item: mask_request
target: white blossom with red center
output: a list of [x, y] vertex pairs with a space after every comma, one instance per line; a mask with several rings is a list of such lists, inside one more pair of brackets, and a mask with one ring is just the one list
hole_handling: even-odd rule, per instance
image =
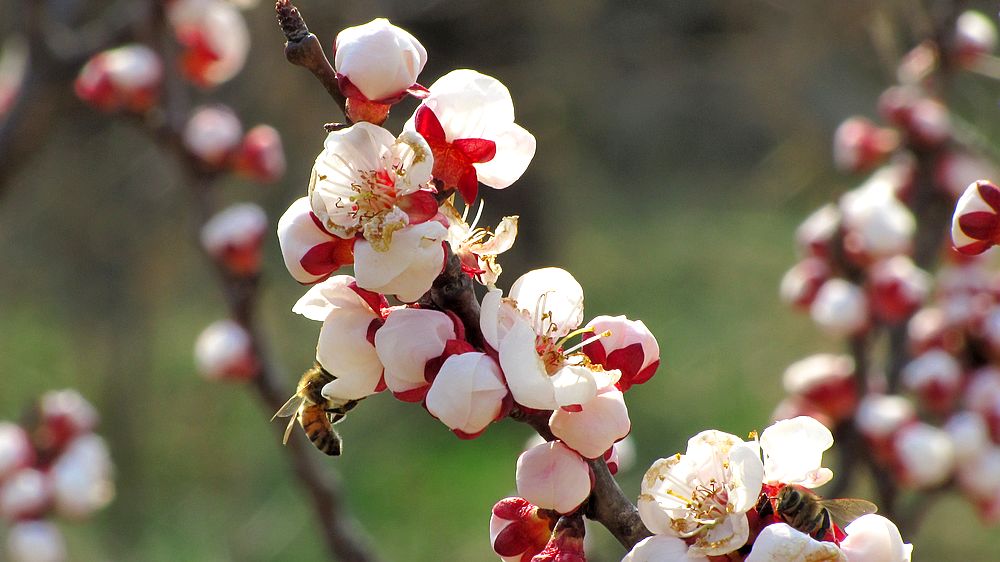
[[806, 402], [834, 421], [844, 420], [853, 414], [859, 398], [855, 381], [855, 362], [849, 355], [817, 354], [798, 361], [787, 367], [783, 375], [783, 385], [786, 392], [790, 395]]
[[1000, 242], [1000, 188], [985, 179], [970, 184], [957, 203], [953, 217], [951, 234], [955, 249], [964, 255], [978, 255]]
[[200, 235], [202, 245], [206, 252], [226, 268], [230, 273], [240, 276], [250, 276], [259, 272], [261, 259], [261, 247], [264, 235], [268, 227], [268, 220], [263, 208], [253, 203], [238, 203], [230, 206], [216, 214], [203, 225]]
[[498, 365], [494, 359], [484, 353], [471, 351], [448, 356], [440, 367], [426, 396], [425, 404], [429, 412], [447, 426], [460, 438], [473, 438], [482, 433], [489, 424], [505, 416], [510, 411], [507, 407], [509, 393]]
[[367, 121], [381, 123], [385, 118], [391, 105], [399, 101], [409, 93], [424, 95], [425, 91], [415, 82], [427, 61], [427, 52], [414, 36], [383, 18], [377, 18], [366, 24], [345, 29], [338, 34], [334, 48], [334, 64], [340, 89], [347, 99], [347, 115], [353, 121]]
[[555, 409], [550, 417], [549, 426], [553, 434], [584, 457], [591, 459], [595, 459], [608, 453], [616, 442], [626, 437], [631, 429], [631, 424], [622, 391], [610, 384], [598, 390], [596, 396], [584, 403], [579, 411], [568, 410], [563, 408]]
[[99, 53], [91, 58], [82, 68], [74, 83], [75, 93], [80, 99], [93, 106], [106, 111], [112, 111], [124, 109], [139, 113], [147, 110], [156, 102], [163, 77], [163, 65], [155, 51], [143, 45], [136, 44], [123, 46]]
[[81, 395], [77, 391], [69, 389], [50, 391], [43, 394], [40, 403], [42, 422], [45, 426], [45, 443], [35, 443], [47, 449], [61, 449], [73, 439], [79, 435], [93, 431], [99, 421], [99, 416], [95, 408]]
[[286, 168], [286, 161], [280, 134], [276, 129], [267, 125], [257, 125], [247, 132], [235, 156], [234, 165], [236, 171], [253, 180], [265, 183], [277, 181], [284, 175]]
[[553, 441], [538, 445], [522, 453], [517, 460], [516, 477], [518, 494], [531, 503], [543, 509], [551, 509], [563, 514], [574, 512], [589, 497], [593, 484], [593, 476], [589, 466], [578, 454], [559, 441]]
[[991, 53], [995, 50], [998, 40], [998, 33], [994, 21], [989, 17], [978, 11], [969, 10], [962, 13], [956, 20], [952, 47], [960, 64], [967, 66], [972, 66], [983, 56]]
[[904, 321], [921, 306], [930, 292], [931, 280], [930, 274], [915, 265], [909, 257], [900, 255], [874, 263], [869, 270], [869, 296], [873, 314], [886, 323], [895, 324]]
[[829, 258], [833, 250], [833, 241], [841, 226], [842, 220], [842, 215], [837, 205], [829, 203], [810, 214], [796, 229], [795, 238], [798, 249], [802, 255], [813, 256], [821, 258]]
[[243, 132], [240, 120], [232, 110], [221, 105], [197, 107], [185, 126], [182, 137], [185, 148], [193, 155], [208, 166], [221, 167], [229, 161], [230, 157], [234, 155], [240, 144]]
[[200, 374], [210, 380], [246, 380], [256, 375], [260, 366], [256, 358], [250, 334], [238, 323], [228, 318], [212, 323], [201, 332], [196, 341], [194, 350], [195, 362]]
[[[593, 318], [584, 328], [588, 342], [582, 349], [593, 363], [603, 366], [607, 370], [617, 370], [622, 374], [616, 385], [623, 393], [634, 385], [645, 383], [654, 375], [660, 364], [660, 352], [657, 340], [641, 320], [631, 320], [623, 316], [609, 316], [604, 315]], [[590, 334], [606, 334], [599, 338], [587, 337]]]
[[831, 276], [831, 270], [826, 259], [815, 257], [807, 257], [799, 262], [786, 272], [780, 283], [779, 293], [782, 301], [787, 304], [808, 310], [820, 288]]
[[952, 415], [942, 428], [947, 432], [954, 446], [955, 457], [960, 467], [965, 463], [980, 456], [990, 447], [990, 439], [989, 428], [983, 416], [977, 412], [966, 410], [962, 410]]
[[943, 350], [938, 349], [928, 351], [918, 356], [905, 365], [902, 371], [902, 382], [906, 388], [920, 397], [922, 403], [931, 411], [940, 414], [945, 414], [951, 411], [958, 396], [962, 382], [962, 368], [958, 361], [949, 353]]
[[822, 454], [833, 445], [833, 437], [829, 429], [815, 419], [805, 416], [800, 416], [792, 419], [779, 421], [764, 430], [760, 436], [759, 443], [763, 459], [764, 475], [763, 482], [772, 485], [799, 485], [809, 488], [814, 488], [824, 485], [832, 479], [833, 475], [831, 470], [822, 466]]
[[860, 172], [868, 170], [877, 165], [899, 146], [899, 137], [895, 130], [880, 128], [864, 117], [853, 117], [844, 121], [836, 130], [833, 143], [834, 161], [839, 169], [849, 172]]
[[471, 225], [466, 222], [469, 206], [460, 215], [453, 205], [453, 198], [449, 198], [440, 206], [439, 210], [449, 223], [447, 240], [453, 251], [460, 259], [462, 270], [476, 280], [487, 287], [494, 288], [502, 269], [496, 260], [498, 255], [510, 249], [513, 245], [517, 234], [518, 216], [508, 216], [503, 218], [494, 231], [477, 226], [483, 207], [482, 203]]
[[336, 378], [322, 389], [322, 395], [334, 400], [356, 400], [384, 390], [383, 369], [374, 345], [376, 332], [389, 312], [388, 304], [383, 296], [360, 288], [353, 277], [340, 274], [315, 285], [295, 304], [292, 311], [311, 319], [323, 322], [317, 347], [316, 359], [323, 368]]
[[187, 78], [197, 85], [204, 87], [214, 87], [231, 79], [243, 68], [250, 46], [250, 36], [245, 20], [236, 7], [223, 0], [173, 0], [167, 4], [167, 15], [178, 41], [184, 48], [180, 60], [181, 70]]
[[477, 196], [479, 182], [496, 189], [507, 188], [522, 175], [534, 155], [536, 143], [532, 135], [514, 122], [514, 109], [510, 94], [506, 87], [494, 78], [469, 69], [460, 69], [448, 73], [429, 87], [430, 92], [404, 127], [419, 132], [427, 141], [434, 154], [433, 176], [447, 189], [457, 189], [467, 204], [472, 204]]
[[764, 467], [755, 444], [745, 442], [736, 436], [714, 430], [707, 430], [689, 439], [687, 452], [656, 461], [645, 474], [638, 502], [639, 513], [646, 527], [655, 534], [682, 538], [691, 545], [691, 552], [700, 555], [711, 556], [729, 553], [743, 547], [749, 536], [749, 525], [746, 512], [755, 506], [762, 486]]

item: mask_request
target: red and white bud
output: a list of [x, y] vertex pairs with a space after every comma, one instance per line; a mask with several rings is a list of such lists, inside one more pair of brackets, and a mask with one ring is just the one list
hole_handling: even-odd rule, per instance
[[206, 252], [225, 267], [231, 273], [238, 276], [253, 276], [260, 270], [262, 241], [269, 224], [266, 214], [260, 206], [253, 203], [241, 203], [229, 206], [212, 217], [202, 228], [200, 235], [202, 245]]
[[960, 198], [970, 184], [982, 178], [990, 178], [999, 176], [997, 168], [985, 159], [967, 152], [959, 151], [947, 151], [937, 161], [934, 173], [937, 184], [947, 193], [955, 199]]
[[623, 393], [613, 385], [599, 390], [595, 397], [582, 405], [582, 409], [578, 411], [571, 411], [561, 408], [554, 410], [548, 422], [553, 434], [571, 448], [586, 458], [593, 459], [603, 456], [619, 440], [628, 435], [631, 425]]
[[182, 137], [185, 148], [195, 157], [209, 166], [221, 167], [231, 158], [240, 144], [243, 132], [240, 120], [232, 110], [225, 106], [215, 105], [196, 108], [185, 126]]
[[980, 180], [970, 184], [957, 203], [952, 222], [952, 239], [955, 249], [964, 255], [974, 255], [982, 253], [1000, 241], [1000, 192], [1000, 188], [986, 180]]
[[143, 45], [134, 44], [119, 47], [99, 53], [91, 58], [82, 68], [74, 83], [75, 94], [83, 101], [99, 109], [106, 111], [126, 110], [138, 113], [148, 110], [156, 103], [163, 77], [163, 65], [155, 51]]
[[[654, 375], [660, 363], [660, 351], [656, 339], [641, 320], [630, 320], [623, 316], [605, 316], [601, 315], [591, 320], [584, 328], [601, 336], [593, 339], [582, 348], [593, 363], [603, 366], [605, 370], [617, 370], [621, 372], [621, 377], [616, 386], [624, 392], [634, 385], [646, 382]], [[584, 334], [584, 338], [594, 337], [589, 334]]]
[[938, 348], [954, 352], [961, 346], [961, 335], [955, 332], [949, 324], [946, 314], [940, 307], [927, 307], [920, 310], [910, 318], [907, 327], [907, 333], [911, 354], [917, 355], [932, 349]]
[[977, 501], [990, 501], [1000, 494], [1000, 447], [992, 446], [983, 449], [980, 454], [957, 464], [957, 476], [959, 484], [964, 492]]
[[873, 264], [869, 272], [869, 296], [873, 314], [885, 323], [894, 324], [904, 321], [922, 305], [930, 292], [931, 278], [929, 274], [915, 265], [909, 257], [900, 255]]
[[334, 64], [340, 84], [341, 91], [348, 99], [348, 116], [353, 121], [369, 121], [377, 123], [383, 122], [390, 106], [401, 99], [416, 85], [417, 79], [427, 60], [426, 50], [412, 34], [379, 17], [366, 24], [345, 29], [338, 34], [334, 48]]
[[7, 422], [0, 422], [0, 484], [9, 475], [18, 470], [30, 466], [34, 460], [34, 451], [28, 434], [21, 426]]
[[892, 129], [880, 128], [865, 117], [851, 117], [843, 122], [837, 129], [834, 135], [833, 147], [835, 164], [840, 170], [853, 173], [866, 171], [881, 163], [899, 146], [899, 135]]
[[981, 414], [966, 409], [951, 416], [943, 427], [951, 439], [954, 447], [956, 459], [960, 464], [970, 460], [976, 458], [986, 451], [990, 444], [989, 427]]
[[516, 477], [518, 494], [541, 509], [552, 509], [563, 514], [575, 511], [590, 494], [593, 483], [590, 468], [582, 457], [558, 440], [536, 446], [521, 454], [517, 460]]
[[635, 545], [629, 553], [623, 558], [621, 562], [708, 562], [708, 558], [699, 554], [690, 553], [688, 545], [681, 539], [677, 537], [661, 535], [654, 535], [644, 539]]
[[114, 486], [112, 482], [113, 468], [107, 446], [102, 438], [93, 434], [79, 437], [73, 441], [52, 467], [49, 474], [51, 480], [55, 506], [58, 513], [63, 516], [78, 519], [86, 517], [109, 504], [114, 495]]
[[627, 471], [634, 465], [636, 454], [634, 442], [630, 436], [626, 437], [615, 443], [611, 449], [605, 455], [605, 460], [611, 474], [614, 475], [621, 471]]
[[944, 483], [952, 475], [955, 464], [955, 450], [948, 433], [934, 426], [921, 422], [909, 424], [899, 429], [894, 438], [893, 444], [895, 456], [898, 461], [901, 472], [900, 477], [903, 485], [919, 489], [929, 488]]
[[834, 422], [845, 419], [853, 413], [858, 401], [857, 386], [854, 377], [856, 367], [853, 359], [849, 355], [817, 354], [796, 362], [789, 366], [783, 374], [783, 383], [786, 393], [806, 401]]
[[426, 406], [429, 412], [462, 438], [473, 437], [479, 434], [503, 412], [504, 400], [508, 394], [499, 365], [488, 355], [477, 352], [470, 352], [450, 356], [444, 361], [426, 396]]
[[341, 238], [330, 233], [323, 228], [320, 221], [312, 211], [308, 197], [303, 197], [294, 201], [278, 221], [277, 234], [282, 255], [288, 271], [295, 280], [303, 284], [311, 284], [324, 280], [343, 266], [354, 262], [355, 237]]
[[554, 528], [552, 536], [542, 551], [533, 557], [529, 562], [586, 562], [584, 547], [585, 527], [582, 514], [578, 514], [573, 516], [561, 517]]
[[997, 46], [998, 34], [996, 26], [991, 18], [978, 11], [969, 10], [962, 13], [956, 20], [952, 47], [958, 63], [967, 67], [974, 65], [981, 56], [991, 54]]
[[902, 370], [902, 382], [907, 389], [918, 395], [921, 401], [930, 410], [939, 414], [944, 414], [950, 411], [960, 391], [962, 383], [962, 368], [958, 361], [948, 352], [941, 350], [930, 350], [910, 361]]
[[810, 308], [810, 313], [812, 318], [820, 328], [835, 337], [852, 335], [864, 331], [868, 325], [868, 301], [862, 289], [854, 284], [842, 279], [834, 278], [824, 283], [818, 292]]
[[65, 562], [68, 558], [65, 541], [62, 534], [56, 525], [48, 521], [40, 520], [18, 522], [11, 526], [7, 532], [6, 543], [6, 549], [11, 562]]
[[847, 535], [840, 545], [849, 562], [910, 562], [912, 553], [912, 545], [904, 543], [897, 527], [893, 522], [882, 516], [875, 514], [868, 514], [860, 517], [849, 524], [844, 529]]
[[821, 286], [831, 277], [830, 267], [824, 259], [813, 257], [807, 257], [799, 262], [786, 272], [781, 281], [779, 292], [781, 300], [789, 305], [808, 310]]
[[13, 473], [0, 486], [0, 516], [10, 521], [36, 518], [40, 516], [50, 507], [52, 500], [52, 491], [51, 484], [45, 473], [32, 468], [24, 468]]
[[415, 308], [399, 308], [394, 310], [385, 318], [385, 322], [377, 331], [374, 340], [377, 355], [385, 369], [384, 378], [387, 387], [399, 399], [410, 402], [421, 402], [431, 386], [427, 376], [427, 363], [444, 353], [447, 342], [456, 338], [455, 324], [451, 317], [440, 311]]
[[802, 255], [826, 258], [831, 256], [833, 240], [841, 226], [842, 218], [841, 212], [837, 205], [830, 203], [818, 209], [808, 216], [802, 224], [796, 230], [795, 237], [798, 248]]
[[495, 78], [467, 69], [459, 69], [446, 74], [430, 86], [428, 95], [405, 125], [405, 130], [417, 131], [426, 139], [434, 155], [433, 177], [443, 183], [445, 189], [457, 188], [468, 205], [476, 199], [479, 182], [496, 189], [502, 189], [511, 185], [523, 174], [535, 154], [536, 142], [534, 136], [514, 122], [513, 101], [507, 88]]
[[871, 181], [859, 188], [847, 193], [841, 198], [840, 205], [843, 215], [843, 224], [845, 229], [844, 248], [851, 258], [862, 264], [870, 261], [906, 253], [910, 250], [916, 226], [916, 222], [911, 212], [896, 196], [898, 184], [881, 180], [877, 182]]
[[869, 394], [863, 398], [859, 404], [855, 417], [855, 422], [859, 431], [868, 438], [877, 442], [891, 438], [893, 434], [903, 426], [917, 419], [915, 409], [911, 401], [904, 397], [893, 395]]
[[850, 562], [841, 551], [833, 542], [819, 541], [785, 523], [774, 523], [764, 527], [754, 541], [749, 555], [745, 558], [745, 562], [786, 562], [794, 560], [799, 561]]
[[388, 304], [383, 296], [360, 289], [352, 276], [339, 275], [315, 285], [293, 306], [292, 311], [310, 319], [323, 322], [317, 346], [316, 358], [320, 365], [336, 379], [322, 388], [322, 394], [328, 398], [338, 400], [353, 400], [360, 399], [384, 389], [383, 368], [374, 345], [377, 330], [383, 321], [383, 313]]
[[490, 539], [493, 551], [506, 562], [520, 562], [530, 559], [544, 549], [559, 518], [558, 514], [554, 511], [542, 509], [519, 497], [508, 497], [498, 502], [492, 509], [490, 524]]
[[99, 421], [99, 416], [96, 409], [81, 395], [77, 391], [70, 389], [46, 392], [40, 399], [40, 410], [42, 421], [42, 431], [35, 433], [36, 440], [43, 441], [37, 445], [46, 450], [59, 450], [67, 444], [78, 435], [92, 431], [97, 425]]
[[243, 68], [250, 46], [249, 30], [243, 17], [235, 6], [223, 0], [172, 0], [167, 7], [167, 14], [178, 41], [184, 48], [180, 62], [181, 70], [189, 80], [201, 87], [214, 87], [231, 79]]
[[255, 181], [266, 183], [277, 181], [284, 175], [286, 168], [286, 161], [280, 134], [275, 128], [267, 125], [257, 125], [249, 130], [245, 135], [235, 157], [234, 166], [239, 173]]
[[259, 367], [250, 334], [238, 323], [229, 319], [221, 319], [207, 326], [199, 335], [195, 343], [194, 353], [196, 365], [200, 374], [209, 380], [244, 380], [252, 378], [257, 374]]

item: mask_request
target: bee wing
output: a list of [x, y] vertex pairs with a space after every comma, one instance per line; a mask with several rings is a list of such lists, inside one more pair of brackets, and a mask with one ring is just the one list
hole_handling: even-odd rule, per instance
[[288, 417], [294, 415], [305, 400], [303, 397], [296, 394], [291, 397], [274, 415], [271, 419], [271, 421], [279, 417]]
[[298, 415], [292, 415], [286, 427], [283, 437], [282, 444], [286, 445], [289, 438], [292, 430], [298, 418]]
[[827, 500], [821, 500], [822, 505], [828, 510], [831, 516], [837, 524], [843, 526], [864, 515], [877, 512], [877, 506], [871, 502], [859, 499], [831, 499]]

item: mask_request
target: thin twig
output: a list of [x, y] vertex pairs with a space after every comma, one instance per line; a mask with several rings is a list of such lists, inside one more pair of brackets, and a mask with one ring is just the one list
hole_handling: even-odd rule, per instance
[[310, 32], [299, 10], [288, 0], [277, 0], [275, 8], [279, 25], [286, 39], [285, 50], [286, 59], [292, 64], [306, 68], [317, 78], [346, 117], [346, 99], [340, 90], [335, 70], [327, 57], [320, 41], [314, 34]]

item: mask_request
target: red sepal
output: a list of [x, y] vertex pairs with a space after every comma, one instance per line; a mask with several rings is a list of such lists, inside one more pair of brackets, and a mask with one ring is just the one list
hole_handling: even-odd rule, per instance
[[368, 290], [359, 287], [356, 282], [349, 283], [348, 287], [361, 297], [364, 302], [370, 307], [373, 312], [380, 315], [384, 319], [383, 311], [389, 307], [388, 301], [384, 295]]
[[299, 260], [301, 267], [311, 275], [324, 276], [323, 279], [336, 271], [342, 266], [352, 264], [354, 260], [353, 250], [355, 239], [343, 239], [334, 237], [331, 241], [322, 243], [312, 247]]
[[420, 387], [400, 392], [393, 392], [394, 397], [401, 401], [405, 402], [414, 403], [423, 402], [430, 388], [430, 385], [425, 385]]

